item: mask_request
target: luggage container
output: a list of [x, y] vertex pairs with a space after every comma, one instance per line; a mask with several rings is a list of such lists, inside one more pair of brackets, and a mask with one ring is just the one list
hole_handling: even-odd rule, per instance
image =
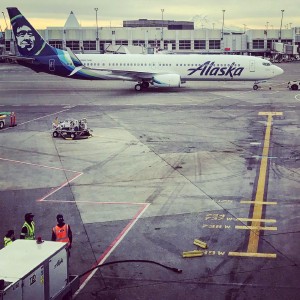
[[52, 299], [59, 300], [64, 300], [71, 299], [72, 296], [79, 287], [79, 276], [69, 276], [69, 267], [68, 256], [66, 248], [68, 243], [45, 241], [40, 243], [30, 240], [16, 240], [11, 244], [0, 250], [0, 300], [48, 300]]

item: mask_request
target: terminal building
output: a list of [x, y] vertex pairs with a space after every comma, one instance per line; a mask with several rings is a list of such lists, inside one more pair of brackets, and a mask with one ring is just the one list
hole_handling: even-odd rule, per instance
[[[148, 49], [158, 49], [178, 53], [223, 53], [234, 54], [257, 55], [282, 60], [286, 58], [293, 59], [299, 59], [300, 39], [300, 27], [296, 27], [288, 29], [265, 29], [247, 30], [244, 32], [237, 32], [219, 29], [194, 28], [194, 22], [163, 20], [150, 20], [144, 19], [123, 21], [123, 27], [82, 27], [79, 22], [72, 11], [63, 27], [48, 27], [42, 30], [38, 30], [48, 43], [53, 46], [62, 49], [68, 47], [75, 53], [81, 52], [88, 53], [103, 53], [105, 52], [126, 53], [121, 49], [128, 48], [130, 53], [154, 53]], [[2, 48], [4, 53], [17, 54], [13, 34], [11, 30], [7, 29], [4, 33], [4, 39], [2, 39]]]

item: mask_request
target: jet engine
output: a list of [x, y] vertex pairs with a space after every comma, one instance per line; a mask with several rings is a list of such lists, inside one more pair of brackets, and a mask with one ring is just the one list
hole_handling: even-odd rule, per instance
[[154, 86], [165, 87], [180, 87], [181, 81], [180, 75], [176, 74], [159, 74], [154, 76], [153, 75], [152, 82]]

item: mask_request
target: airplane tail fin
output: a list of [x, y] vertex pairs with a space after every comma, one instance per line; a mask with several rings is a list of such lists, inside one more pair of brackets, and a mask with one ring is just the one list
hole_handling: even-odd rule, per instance
[[12, 27], [15, 37], [18, 50], [21, 55], [27, 57], [45, 56], [56, 55], [55, 49], [47, 43], [28, 21], [21, 13], [16, 7], [8, 7], [7, 9], [10, 19]]

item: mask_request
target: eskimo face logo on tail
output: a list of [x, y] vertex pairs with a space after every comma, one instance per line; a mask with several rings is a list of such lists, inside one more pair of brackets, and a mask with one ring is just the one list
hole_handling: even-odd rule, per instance
[[9, 7], [7, 8], [15, 38], [18, 50], [21, 56], [30, 57], [46, 56], [57, 55], [57, 53], [54, 48], [47, 44], [43, 37], [40, 35], [16, 7]]
[[242, 73], [244, 69], [245, 68], [237, 66], [235, 62], [234, 62], [229, 65], [225, 65], [219, 64], [215, 65], [215, 62], [208, 61], [196, 68], [191, 68], [187, 70], [190, 71], [189, 76], [195, 74], [193, 73], [199, 72], [199, 76], [209, 76], [224, 77], [229, 76], [232, 78], [236, 76], [241, 76]]
[[31, 28], [26, 25], [21, 25], [23, 26], [18, 26], [16, 29], [16, 36], [17, 44], [22, 52], [27, 52], [29, 53], [34, 47], [36, 38], [35, 37], [32, 28]]
[[45, 48], [45, 43], [42, 37], [35, 30], [24, 17], [19, 13], [18, 15], [11, 17], [11, 21], [16, 41], [19, 53], [24, 56], [32, 56], [37, 55]]

